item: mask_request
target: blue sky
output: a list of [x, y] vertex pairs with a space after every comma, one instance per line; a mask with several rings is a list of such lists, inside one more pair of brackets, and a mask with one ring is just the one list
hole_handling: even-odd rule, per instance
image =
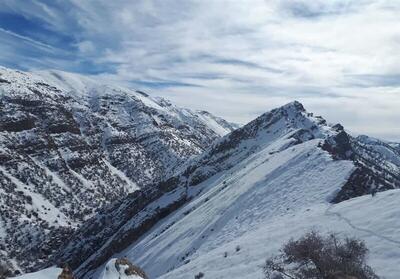
[[206, 109], [229, 120], [244, 123], [269, 109], [296, 99], [304, 103], [306, 107], [333, 122], [341, 122], [351, 131], [400, 141], [400, 39], [400, 1], [394, 0], [267, 0], [137, 0], [133, 1], [79, 0], [2, 0], [0, 6], [0, 65], [26, 70], [55, 69], [90, 75], [105, 81], [122, 84], [166, 97], [183, 106], [199, 109]]

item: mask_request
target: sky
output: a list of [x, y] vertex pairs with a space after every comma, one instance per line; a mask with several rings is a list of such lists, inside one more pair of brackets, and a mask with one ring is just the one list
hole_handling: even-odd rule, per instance
[[112, 0], [2, 0], [0, 4], [0, 65], [29, 71], [55, 69], [90, 75], [107, 82], [120, 84], [148, 92], [152, 95], [163, 96], [182, 106], [210, 111], [231, 121], [243, 124], [269, 110], [294, 100], [302, 102], [307, 109], [322, 116], [332, 123], [340, 122], [353, 134], [364, 134], [400, 142], [400, 0], [160, 0]]

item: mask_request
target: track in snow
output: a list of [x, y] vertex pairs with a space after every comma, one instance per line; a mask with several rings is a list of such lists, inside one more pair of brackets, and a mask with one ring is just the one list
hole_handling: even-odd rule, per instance
[[362, 228], [353, 224], [350, 219], [349, 219], [345, 217], [341, 214], [337, 212], [332, 212], [331, 209], [332, 209], [334, 205], [330, 205], [327, 209], [326, 208], [325, 215], [330, 216], [335, 216], [339, 219], [344, 221], [345, 222], [352, 228], [356, 230], [364, 232], [377, 237], [381, 239], [395, 244], [400, 246], [400, 241], [394, 240], [390, 238], [379, 234], [373, 231], [368, 229]]

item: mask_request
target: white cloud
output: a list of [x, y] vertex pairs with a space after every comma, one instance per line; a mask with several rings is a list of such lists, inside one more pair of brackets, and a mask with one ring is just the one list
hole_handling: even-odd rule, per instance
[[95, 49], [95, 48], [94, 44], [90, 41], [82, 41], [76, 44], [76, 45], [81, 53], [84, 54], [92, 53]]
[[[308, 108], [326, 116], [330, 121], [339, 121], [357, 133], [367, 133], [387, 138], [400, 140], [400, 133], [397, 122], [400, 118], [399, 102], [400, 70], [400, 21], [398, 15], [400, 11], [400, 2], [386, 0], [293, 0], [209, 0], [121, 1], [84, 1], [72, 0], [64, 5], [70, 12], [62, 13], [54, 7], [36, 5], [32, 12], [23, 5], [15, 9], [31, 17], [38, 16], [56, 31], [76, 34], [78, 52], [82, 57], [89, 54], [96, 64], [114, 66], [115, 73], [102, 73], [99, 77], [126, 83], [134, 82], [154, 95], [162, 95], [186, 106], [207, 109], [231, 120], [244, 123], [264, 111], [294, 99], [302, 100]], [[164, 89], [157, 88], [164, 83]], [[152, 82], [157, 86], [148, 86]]]

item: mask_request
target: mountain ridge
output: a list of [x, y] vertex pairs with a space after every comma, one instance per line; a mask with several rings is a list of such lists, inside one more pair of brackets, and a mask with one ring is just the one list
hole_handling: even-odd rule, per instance
[[156, 99], [126, 88], [104, 85], [94, 80], [74, 74], [54, 72], [35, 74], [0, 67], [0, 146], [1, 216], [5, 242], [0, 259], [15, 258], [25, 270], [48, 257], [64, 238], [82, 222], [94, 214], [99, 208], [118, 200], [140, 188], [150, 188], [173, 173], [187, 159], [202, 152], [213, 141], [234, 128], [227, 122], [217, 117], [207, 119], [197, 112], [175, 106], [164, 99]]
[[[257, 161], [258, 154], [269, 157], [278, 156], [284, 152], [306, 144], [310, 142], [315, 150], [320, 150], [327, 153], [332, 160], [346, 164], [351, 164], [351, 170], [341, 186], [325, 198], [334, 203], [370, 193], [373, 180], [378, 179], [382, 172], [389, 173], [389, 169], [383, 168], [381, 172], [376, 172], [375, 168], [378, 162], [363, 166], [363, 162], [371, 161], [373, 157], [357, 144], [357, 139], [349, 135], [340, 124], [330, 125], [321, 117], [307, 112], [299, 102], [295, 101], [264, 114], [247, 124], [216, 141], [204, 152], [186, 163], [181, 173], [161, 183], [157, 189], [163, 189], [146, 200], [146, 196], [140, 199], [144, 204], [132, 211], [128, 210], [133, 208], [137, 201], [132, 199], [112, 210], [105, 212], [87, 223], [89, 232], [90, 223], [99, 225], [93, 241], [101, 244], [91, 248], [85, 245], [85, 253], [81, 248], [80, 243], [85, 232], [85, 227], [70, 241], [66, 249], [55, 257], [64, 261], [72, 261], [78, 275], [90, 279], [91, 270], [95, 270], [114, 254], [122, 251], [146, 235], [157, 224], [170, 215], [180, 210], [205, 191], [211, 191], [207, 185], [207, 181], [213, 181], [214, 176], [218, 177], [235, 168], [238, 162], [244, 162], [250, 159]], [[116, 220], [118, 224], [116, 230], [110, 231], [105, 235], [99, 218]], [[400, 187], [394, 174], [390, 189], [385, 185], [376, 191], [381, 191]], [[91, 256], [80, 261], [78, 255], [91, 255]], [[229, 185], [221, 186], [221, 191], [225, 191]], [[305, 159], [309, 155], [303, 154]]]

